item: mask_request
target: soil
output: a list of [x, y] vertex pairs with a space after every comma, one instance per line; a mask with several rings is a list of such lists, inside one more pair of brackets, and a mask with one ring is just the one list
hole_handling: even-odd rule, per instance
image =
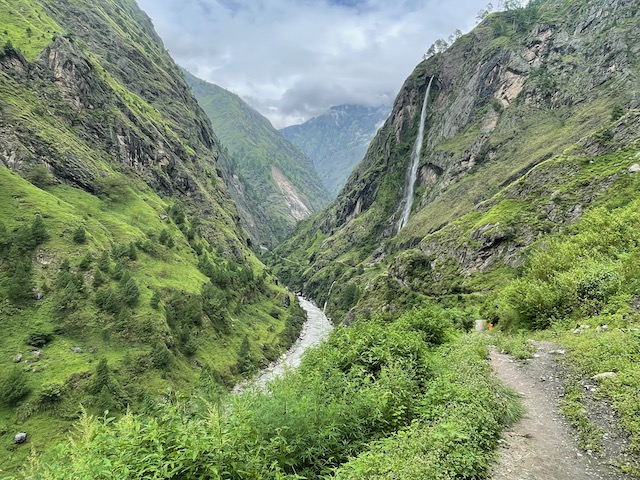
[[621, 461], [627, 438], [616, 428], [615, 415], [608, 405], [596, 401], [589, 394], [589, 384], [585, 385], [588, 399], [585, 403], [590, 419], [599, 426], [605, 426], [605, 441], [616, 448], [605, 448], [601, 456], [578, 448], [577, 433], [560, 413], [560, 400], [564, 393], [564, 387], [568, 374], [560, 359], [564, 357], [564, 351], [557, 345], [545, 342], [534, 342], [537, 351], [532, 358], [523, 362], [518, 362], [492, 348], [491, 363], [495, 374], [501, 381], [521, 394], [526, 411], [524, 417], [504, 434], [499, 451], [499, 461], [493, 472], [493, 480], [568, 480], [591, 479], [624, 480], [633, 478], [610, 466]]

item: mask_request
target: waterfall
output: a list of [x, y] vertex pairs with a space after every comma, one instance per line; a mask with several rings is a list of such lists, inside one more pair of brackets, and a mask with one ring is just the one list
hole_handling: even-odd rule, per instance
[[322, 310], [323, 314], [327, 311], [326, 310], [327, 304], [331, 294], [332, 289], [336, 281], [334, 281], [331, 285], [328, 292], [326, 300], [325, 299], [324, 305]]
[[429, 81], [425, 96], [423, 101], [418, 134], [416, 138], [410, 160], [410, 165], [409, 176], [407, 180], [407, 184], [405, 188], [406, 194], [404, 202], [404, 208], [400, 219], [398, 223], [398, 233], [407, 224], [411, 211], [413, 203], [414, 185], [417, 178], [417, 171], [420, 159], [420, 154], [422, 147], [424, 132], [424, 126], [426, 117], [426, 113], [431, 85], [434, 77], [432, 76]]

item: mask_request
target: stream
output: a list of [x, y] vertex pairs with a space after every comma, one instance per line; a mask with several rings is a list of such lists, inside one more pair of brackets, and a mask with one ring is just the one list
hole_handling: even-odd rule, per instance
[[251, 380], [244, 381], [236, 385], [233, 390], [234, 393], [240, 393], [247, 388], [252, 387], [262, 388], [270, 381], [284, 374], [287, 369], [294, 369], [300, 365], [302, 356], [307, 349], [318, 345], [327, 338], [333, 326], [322, 310], [312, 302], [299, 295], [297, 297], [301, 306], [305, 311], [307, 315], [307, 320], [302, 327], [300, 335], [296, 341], [287, 352], [283, 354], [280, 358], [263, 369]]

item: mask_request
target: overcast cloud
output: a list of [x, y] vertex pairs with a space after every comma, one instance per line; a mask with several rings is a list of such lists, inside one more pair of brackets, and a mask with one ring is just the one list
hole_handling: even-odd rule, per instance
[[402, 83], [421, 59], [430, 45], [438, 38], [447, 38], [456, 28], [466, 32], [474, 26], [476, 13], [487, 4], [487, 0], [306, 0], [138, 0], [139, 5], [153, 18], [156, 29], [176, 62], [201, 78], [221, 86], [239, 95], [271, 120], [277, 128], [302, 122], [334, 105], [345, 103], [376, 105], [392, 102]]

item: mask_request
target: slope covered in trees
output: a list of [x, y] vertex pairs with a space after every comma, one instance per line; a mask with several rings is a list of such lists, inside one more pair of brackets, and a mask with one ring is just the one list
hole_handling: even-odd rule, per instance
[[[280, 286], [247, 247], [247, 237], [220, 173], [226, 155], [147, 16], [131, 0], [104, 2], [4, 1], [1, 6], [0, 99], [0, 322], [2, 326], [0, 380], [2, 387], [0, 402], [0, 468], [14, 467], [28, 456], [29, 445], [39, 448], [67, 429], [80, 414], [80, 403], [92, 412], [136, 410], [147, 400], [160, 398], [168, 387], [186, 392], [234, 383], [241, 373], [275, 358], [294, 340], [305, 316], [287, 291]], [[28, 445], [14, 445], [13, 436], [20, 431], [28, 433]]]
[[319, 210], [329, 202], [329, 196], [319, 179], [312, 163], [298, 148], [288, 141], [272, 126], [268, 120], [236, 95], [218, 86], [201, 80], [185, 71], [185, 77], [199, 103], [211, 121], [215, 131], [229, 152], [229, 161], [226, 165], [225, 177], [231, 194], [238, 207], [243, 223], [256, 243], [272, 247], [293, 231], [296, 222]]

